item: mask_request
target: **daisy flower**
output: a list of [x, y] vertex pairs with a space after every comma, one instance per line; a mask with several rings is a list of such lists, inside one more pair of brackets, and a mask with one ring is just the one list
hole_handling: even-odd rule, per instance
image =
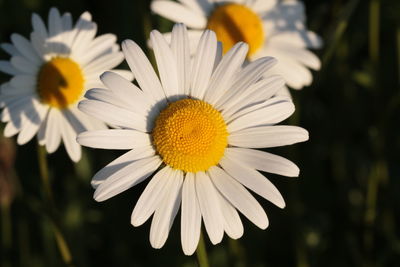
[[189, 41], [185, 26], [178, 24], [173, 28], [170, 45], [157, 30], [150, 34], [159, 73], [159, 78], [141, 49], [131, 40], [123, 41], [122, 50], [139, 87], [116, 74], [107, 72], [100, 77], [107, 89], [91, 89], [85, 95], [87, 99], [79, 103], [80, 110], [119, 128], [81, 133], [77, 140], [82, 145], [95, 148], [130, 150], [95, 174], [91, 184], [96, 188], [94, 195], [95, 200], [104, 201], [143, 181], [154, 174], [138, 201], [131, 216], [132, 226], [140, 226], [153, 215], [150, 232], [150, 244], [157, 249], [164, 245], [177, 212], [181, 207], [181, 242], [184, 253], [191, 256], [198, 244], [202, 220], [212, 244], [220, 243], [225, 232], [232, 238], [240, 238], [243, 233], [243, 226], [238, 211], [260, 228], [265, 229], [268, 225], [267, 214], [246, 187], [281, 208], [285, 206], [282, 196], [272, 183], [257, 170], [289, 176], [298, 176], [299, 170], [293, 163], [283, 158], [257, 149], [258, 148], [283, 146], [308, 140], [308, 132], [300, 127], [274, 125], [290, 116], [295, 110], [289, 97], [272, 97], [284, 84], [284, 80], [277, 75], [262, 79], [263, 73], [277, 62], [272, 58], [261, 58], [243, 67], [243, 63], [248, 52], [248, 44], [237, 43], [223, 56], [214, 31], [206, 30], [201, 37], [192, 64], [190, 60]]
[[[224, 44], [224, 54], [237, 42], [242, 41], [249, 44], [247, 59], [252, 61], [261, 57], [272, 56], [279, 60], [274, 68], [268, 71], [268, 74], [280, 74], [285, 78], [287, 85], [294, 89], [300, 89], [311, 84], [312, 80], [312, 75], [309, 69], [320, 70], [320, 59], [307, 49], [321, 48], [322, 41], [315, 33], [308, 31], [305, 25], [305, 17], [304, 6], [301, 1], [293, 0], [284, 1], [274, 0], [180, 0], [176, 2], [169, 0], [154, 0], [151, 5], [152, 11], [175, 22], [181, 22], [190, 27], [189, 36], [193, 47], [193, 51], [204, 29], [210, 29], [216, 32], [218, 40]], [[165, 36], [170, 39], [170, 32]]]
[[[39, 143], [46, 146], [48, 153], [54, 152], [59, 146], [62, 140], [71, 159], [76, 162], [81, 158], [81, 147], [76, 141], [77, 134], [85, 130], [106, 129], [105, 123], [91, 118], [77, 109], [77, 104], [87, 90], [100, 84], [99, 75], [105, 71], [113, 68], [123, 62], [123, 55], [116, 43], [116, 36], [112, 34], [107, 34], [95, 37], [97, 29], [96, 23], [92, 22], [90, 13], [86, 12], [82, 14], [74, 26], [70, 13], [60, 14], [56, 8], [52, 8], [49, 12], [47, 28], [39, 15], [33, 14], [32, 19], [33, 30], [29, 40], [20, 35], [15, 33], [11, 35], [11, 43], [4, 43], [0, 45], [12, 58], [8, 61], [0, 60], [0, 71], [13, 76], [9, 81], [1, 86], [0, 105], [3, 109], [0, 120], [7, 123], [3, 134], [8, 137], [18, 134], [17, 142], [21, 145], [27, 143], [37, 134]], [[132, 78], [129, 71], [118, 71], [127, 78]]]

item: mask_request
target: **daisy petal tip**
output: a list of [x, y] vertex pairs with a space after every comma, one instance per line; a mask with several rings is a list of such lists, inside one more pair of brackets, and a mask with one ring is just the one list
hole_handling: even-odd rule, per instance
[[100, 78], [100, 79], [103, 83], [104, 84], [105, 84], [104, 80], [105, 80], [109, 77], [113, 75], [118, 75], [117, 73], [110, 71], [106, 71], [102, 73], [99, 78]]
[[144, 222], [142, 218], [140, 218], [140, 217], [135, 211], [135, 209], [132, 213], [131, 218], [131, 222], [132, 226], [137, 227], [143, 224], [145, 221]]
[[193, 255], [196, 250], [196, 246], [192, 247], [186, 246], [182, 246], [182, 249], [184, 253], [186, 256], [190, 256]]
[[136, 45], [136, 44], [133, 40], [129, 39], [125, 39], [124, 42], [123, 40], [121, 46], [123, 51], [127, 49], [130, 49], [128, 48]]
[[102, 187], [98, 187], [94, 193], [93, 197], [95, 201], [100, 202], [102, 202], [108, 199], [108, 198], [105, 193], [104, 195], [104, 190], [98, 190]]
[[81, 158], [81, 155], [75, 155], [77, 156], [73, 155], [69, 155], [71, 160], [75, 163], [79, 162]]
[[267, 222], [264, 224], [259, 226], [260, 229], [264, 230], [268, 228], [269, 224], [269, 222]]
[[304, 139], [299, 142], [304, 142], [309, 140], [309, 133], [306, 129], [302, 128], [301, 128], [303, 131], [303, 137]]
[[282, 209], [284, 209], [286, 206], [286, 204], [283, 198], [281, 199], [275, 203], [276, 206]]
[[244, 232], [242, 228], [241, 232], [238, 232], [233, 235], [231, 233], [231, 236], [229, 236], [230, 238], [235, 240], [239, 239], [243, 236]]
[[293, 163], [293, 168], [292, 168], [293, 170], [290, 176], [287, 177], [299, 177], [300, 175], [300, 169], [294, 164]]

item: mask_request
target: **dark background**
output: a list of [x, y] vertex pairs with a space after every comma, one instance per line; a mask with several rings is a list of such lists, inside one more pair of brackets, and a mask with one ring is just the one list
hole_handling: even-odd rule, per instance
[[[206, 237], [211, 266], [299, 266], [400, 266], [400, 235], [399, 231], [400, 203], [400, 125], [400, 1], [396, 0], [341, 0], [323, 1], [311, 0], [306, 2], [309, 28], [322, 36], [325, 41], [325, 47], [316, 53], [322, 58], [322, 70], [315, 74], [313, 85], [293, 94], [297, 110], [288, 123], [302, 126], [310, 131], [310, 140], [305, 143], [273, 150], [297, 163], [301, 170], [300, 178], [287, 178], [266, 174], [281, 192], [288, 206], [281, 210], [265, 200], [258, 198], [269, 216], [271, 226], [263, 232], [244, 218], [245, 234], [238, 242], [225, 237], [221, 244], [213, 246]], [[151, 249], [149, 237], [150, 222], [136, 229], [130, 225], [131, 212], [147, 181], [103, 203], [97, 203], [92, 199], [93, 189], [89, 186], [92, 174], [117, 156], [116, 152], [89, 149], [84, 149], [83, 159], [76, 165], [72, 163], [61, 146], [57, 152], [48, 157], [54, 197], [62, 230], [69, 246], [75, 266], [197, 266], [196, 258], [184, 256], [180, 244], [180, 215], [178, 214], [166, 245], [160, 250]], [[5, 139], [0, 136], [0, 197], [1, 203], [0, 266], [64, 266], [55, 242], [52, 222], [47, 211], [37, 165], [37, 141], [33, 140], [27, 145], [15, 147], [15, 139]], [[151, 28], [157, 28], [163, 32], [171, 29], [172, 24], [150, 13], [149, 1], [143, 0], [66, 0], [62, 1], [36, 0], [0, 0], [0, 42], [9, 42], [11, 33], [16, 32], [28, 37], [31, 30], [31, 13], [36, 12], [46, 20], [49, 8], [55, 5], [62, 12], [70, 11], [75, 19], [86, 9], [93, 14], [93, 20], [98, 23], [99, 33], [115, 33], [121, 41], [128, 38], [134, 40], [145, 50], [146, 36]], [[8, 56], [1, 51], [0, 60], [8, 60]], [[8, 77], [1, 73], [0, 82], [6, 82]]]

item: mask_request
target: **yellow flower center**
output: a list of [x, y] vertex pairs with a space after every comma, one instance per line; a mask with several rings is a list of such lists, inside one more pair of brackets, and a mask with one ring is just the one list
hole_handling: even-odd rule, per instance
[[215, 32], [219, 41], [223, 42], [223, 52], [226, 53], [232, 46], [241, 41], [246, 42], [249, 46], [248, 56], [253, 54], [262, 46], [264, 39], [264, 32], [261, 18], [249, 8], [243, 5], [237, 4], [225, 4], [216, 8], [209, 17], [207, 28]]
[[56, 57], [51, 60], [42, 66], [39, 72], [37, 80], [37, 90], [42, 103], [48, 104], [50, 106], [61, 109], [65, 108], [71, 104], [75, 103], [79, 99], [83, 92], [84, 86], [84, 79], [82, 71], [77, 63], [68, 58]]
[[164, 163], [175, 169], [178, 169], [187, 172], [192, 172], [205, 171], [219, 162], [222, 157], [227, 146], [227, 140], [228, 134], [225, 122], [220, 112], [204, 101], [191, 99], [184, 99], [169, 104], [160, 114], [156, 120], [152, 135], [154, 144], [157, 151], [162, 158]]

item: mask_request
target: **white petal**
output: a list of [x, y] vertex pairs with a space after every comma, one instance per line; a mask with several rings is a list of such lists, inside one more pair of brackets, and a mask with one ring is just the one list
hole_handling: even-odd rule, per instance
[[87, 130], [82, 122], [72, 113], [70, 109], [63, 109], [62, 112], [65, 118], [71, 126], [76, 134], [78, 134]]
[[66, 46], [63, 41], [63, 27], [61, 17], [59, 11], [55, 8], [51, 8], [49, 12], [48, 21], [48, 29], [49, 39], [46, 40], [46, 44], [44, 45], [48, 46], [48, 50], [52, 52], [52, 53], [61, 54], [68, 54], [71, 52], [69, 47]]
[[160, 204], [157, 208], [154, 214], [151, 225], [150, 234], [150, 242], [153, 248], [160, 248], [164, 245], [167, 238], [175, 217], [179, 209], [181, 201], [181, 191], [183, 180], [183, 172], [179, 170], [172, 170], [171, 168], [172, 174], [168, 179], [172, 179], [172, 183], [169, 184], [164, 188], [165, 192], [164, 198]]
[[15, 135], [19, 132], [19, 128], [18, 128], [14, 125], [12, 121], [11, 121], [7, 123], [4, 129], [4, 133], [3, 131], [4, 137], [11, 137]]
[[213, 74], [220, 63], [222, 59], [223, 55], [223, 46], [222, 42], [218, 41], [217, 42], [217, 50], [215, 59], [214, 63], [213, 72]]
[[258, 13], [260, 14], [260, 13], [268, 11], [275, 7], [277, 3], [277, 0], [256, 0], [252, 3], [250, 4], [252, 9], [253, 10]]
[[122, 168], [118, 171], [113, 174], [109, 177], [102, 183], [98, 186], [94, 194], [94, 199], [97, 201], [104, 201], [128, 189], [141, 182], [147, 178], [159, 167], [162, 162], [158, 155], [153, 157], [138, 160]]
[[115, 106], [135, 112], [136, 111], [132, 109], [132, 106], [127, 103], [126, 102], [126, 101], [117, 96], [112, 90], [100, 88], [92, 88], [85, 93], [85, 98], [89, 100], [97, 100], [102, 102], [111, 104]]
[[[233, 114], [229, 116], [228, 114], [223, 113], [225, 119], [227, 123], [229, 123], [238, 118], [247, 114], [258, 110], [263, 108], [277, 104], [283, 102], [292, 101], [290, 97], [284, 96], [275, 96], [265, 101], [262, 100], [265, 98], [259, 99], [261, 100], [257, 103], [252, 103], [252, 105], [249, 105], [237, 111]], [[232, 111], [233, 106], [232, 108], [227, 111]]]
[[82, 100], [78, 105], [79, 110], [83, 112], [107, 123], [112, 125], [134, 129], [142, 131], [146, 131], [150, 125], [148, 125], [144, 117], [126, 109], [115, 106], [111, 104], [95, 100]]
[[30, 61], [36, 64], [40, 64], [42, 61], [40, 57], [38, 55], [29, 41], [24, 37], [18, 34], [15, 33], [11, 35], [11, 39], [14, 45], [18, 50], [20, 54]]
[[272, 37], [271, 37], [270, 41], [279, 46], [281, 44], [286, 45], [290, 45], [295, 47], [308, 48], [306, 47], [311, 48], [318, 49], [322, 47], [323, 43], [322, 39], [317, 35], [313, 32], [309, 31], [283, 31], [285, 32], [280, 32]]
[[[285, 78], [287, 85], [294, 89], [298, 90], [302, 88], [311, 84], [312, 80], [312, 74], [305, 66], [301, 64], [291, 57], [285, 56], [281, 53], [281, 54], [276, 53], [278, 60], [279, 58], [278, 64], [274, 68], [269, 71], [269, 73], [282, 75]], [[279, 50], [274, 50], [277, 51]]]
[[18, 70], [22, 72], [27, 74], [31, 74], [35, 75], [38, 71], [39, 70], [39, 66], [32, 63], [24, 58], [20, 56], [13, 56], [11, 59], [11, 64]]
[[131, 107], [135, 112], [143, 115], [147, 115], [148, 111], [150, 111], [152, 105], [152, 101], [137, 87], [135, 85], [114, 72], [106, 72], [99, 77], [103, 83], [111, 90], [123, 101], [127, 104], [131, 106]]
[[148, 95], [152, 95], [155, 101], [161, 105], [165, 105], [166, 101], [164, 92], [159, 80], [146, 56], [137, 44], [130, 40], [125, 40], [122, 44], [122, 48], [127, 62], [135, 77], [142, 90]]
[[181, 240], [182, 248], [186, 256], [187, 255], [192, 255], [196, 249], [199, 241], [200, 236], [201, 222], [201, 215], [200, 208], [196, 194], [195, 177], [193, 173], [187, 173], [184, 182], [182, 190], [182, 199], [181, 222]]
[[280, 126], [265, 126], [245, 129], [231, 134], [228, 138], [228, 143], [234, 146], [254, 148], [260, 148], [275, 147], [289, 145], [301, 142], [307, 141], [309, 137], [308, 132], [304, 129], [299, 127], [293, 126]]
[[225, 150], [225, 154], [227, 157], [240, 162], [250, 168], [259, 170], [271, 173], [278, 174], [290, 177], [297, 177], [299, 174], [299, 168], [292, 162], [282, 157], [266, 152], [257, 150], [242, 148], [236, 148], [230, 147]]
[[[76, 107], [70, 107], [68, 110], [80, 123], [85, 131], [92, 130], [103, 130], [107, 129], [107, 126], [101, 121], [85, 114], [82, 112]], [[76, 130], [79, 134], [81, 131]]]
[[32, 16], [32, 21], [33, 31], [37, 33], [43, 40], [47, 38], [47, 36], [48, 36], [46, 27], [42, 19], [35, 13], [33, 13]]
[[224, 105], [224, 109], [222, 112], [223, 116], [228, 118], [240, 110], [255, 104], [261, 103], [265, 100], [269, 99], [276, 94], [280, 90], [284, 87], [285, 81], [280, 75], [273, 75], [264, 78], [248, 87], [247, 89], [242, 91], [235, 99], [233, 99]]
[[117, 39], [115, 35], [113, 34], [105, 34], [97, 37], [92, 41], [89, 48], [87, 52], [80, 57], [80, 61], [82, 65], [86, 65], [87, 64], [98, 57], [105, 54], [110, 51], [111, 48], [115, 43]]
[[64, 13], [61, 18], [63, 31], [69, 32], [72, 28], [72, 17], [70, 13], [68, 12], [66, 13]]
[[49, 47], [47, 45], [46, 40], [42, 37], [36, 32], [32, 32], [30, 36], [31, 43], [36, 52], [42, 60], [43, 60], [47, 59], [46, 55], [49, 51]]
[[191, 69], [190, 62], [190, 51], [189, 40], [187, 32], [186, 26], [182, 24], [176, 24], [172, 31], [171, 42], [171, 49], [175, 59], [177, 66], [177, 71], [179, 87], [178, 88], [178, 94], [185, 95], [189, 95], [190, 85], [190, 73]]
[[83, 67], [84, 71], [89, 75], [96, 73], [101, 73], [105, 71], [105, 70], [109, 70], [115, 67], [120, 64], [123, 60], [123, 55], [122, 51], [117, 53], [110, 53], [106, 55], [102, 56], [101, 56], [90, 62], [90, 63]]
[[120, 76], [129, 81], [133, 81], [134, 77], [132, 72], [130, 70], [118, 69], [113, 69], [109, 72], [112, 72], [119, 75]]
[[253, 169], [249, 168], [245, 166], [239, 162], [225, 156], [220, 162], [220, 164], [227, 173], [234, 178], [239, 182], [254, 192], [258, 194], [264, 198], [270, 201], [277, 206], [281, 208], [285, 208], [285, 203], [283, 197], [275, 186], [265, 177], [257, 171]]
[[209, 169], [209, 171], [212, 181], [221, 194], [235, 207], [245, 216], [259, 228], [264, 229], [268, 227], [268, 220], [267, 216], [265, 212], [261, 206], [253, 196], [238, 182], [230, 176], [223, 170], [215, 166]]
[[220, 97], [229, 89], [232, 84], [234, 80], [234, 75], [236, 75], [238, 71], [241, 67], [246, 57], [248, 50], [248, 44], [240, 42], [235, 45], [224, 55], [213, 74], [211, 78], [209, 89], [208, 87], [204, 100], [214, 105]]
[[27, 93], [32, 92], [32, 88], [36, 88], [37, 78], [31, 75], [15, 75], [10, 81], [10, 85], [15, 88], [12, 88], [19, 93]]
[[152, 43], [154, 53], [158, 69], [161, 82], [166, 96], [170, 98], [178, 95], [179, 84], [178, 83], [177, 64], [174, 56], [168, 44], [162, 35], [158, 31], [154, 30], [150, 33], [150, 39]]
[[203, 99], [210, 80], [213, 69], [214, 63], [216, 57], [217, 47], [217, 41], [216, 36], [214, 32], [207, 29], [202, 36], [199, 43], [195, 56], [193, 60], [191, 92], [190, 91], [191, 96], [199, 99]]
[[48, 113], [48, 115], [46, 121], [46, 128], [45, 132], [46, 148], [48, 153], [53, 153], [58, 148], [61, 141], [61, 120], [62, 120], [61, 116], [62, 116], [59, 110], [54, 108], [51, 108]]
[[294, 104], [290, 101], [283, 101], [278, 103], [261, 108], [252, 112], [246, 114], [236, 119], [229, 123], [227, 129], [229, 133], [233, 133], [241, 130], [246, 128], [267, 125], [279, 123], [289, 117], [295, 110]]
[[[191, 55], [192, 55], [196, 52], [198, 44], [202, 35], [203, 35], [203, 31], [201, 30], [188, 30], [187, 32], [189, 40], [189, 50]], [[171, 43], [172, 37], [172, 33], [170, 32], [168, 33], [164, 33], [163, 35], [167, 42]], [[151, 46], [150, 42], [149, 41], [149, 46]]]
[[81, 15], [75, 27], [74, 31], [71, 36], [75, 35], [75, 38], [74, 38], [72, 43], [71, 50], [73, 56], [79, 58], [79, 56], [85, 54], [88, 46], [95, 36], [95, 35], [97, 31], [97, 25], [91, 21], [88, 17], [91, 13], [86, 12]]
[[49, 34], [50, 37], [55, 36], [61, 33], [62, 29], [62, 23], [60, 14], [57, 8], [51, 8], [49, 12], [48, 20]]
[[179, 0], [179, 2], [180, 2], [197, 13], [205, 16], [209, 16], [207, 15], [212, 11], [213, 7], [212, 3], [208, 0]]
[[33, 137], [37, 132], [42, 122], [42, 119], [46, 110], [42, 107], [37, 108], [39, 107], [36, 104], [36, 108], [32, 109], [33, 112], [25, 113], [22, 116], [22, 123], [21, 130], [18, 136], [17, 141], [18, 144], [21, 145], [25, 144], [33, 138]]
[[191, 28], [199, 29], [203, 29], [206, 27], [207, 21], [206, 17], [193, 11], [186, 7], [181, 4], [167, 0], [158, 0], [156, 1], [152, 1], [151, 6], [151, 10], [156, 13], [166, 18], [175, 22], [182, 23], [186, 25]]
[[[5, 97], [5, 95], [3, 95], [3, 100], [4, 108], [1, 116], [1, 120], [3, 121], [7, 121], [11, 120], [16, 127], [20, 129], [21, 118], [23, 113], [29, 112], [33, 112], [33, 98], [36, 97], [32, 94], [26, 94], [28, 95], [17, 96], [13, 96]], [[6, 86], [2, 86], [2, 90], [6, 88]]]
[[170, 186], [173, 182], [174, 178], [170, 176], [174, 174], [172, 169], [168, 165], [155, 174], [146, 187], [136, 204], [131, 216], [131, 224], [136, 227], [141, 225], [148, 220], [149, 217], [153, 214], [156, 209], [160, 204], [166, 194], [166, 188]]
[[72, 161], [77, 162], [80, 160], [81, 156], [81, 146], [77, 143], [76, 138], [77, 138], [77, 134], [72, 126], [69, 122], [65, 114], [62, 113], [61, 119], [62, 118], [60, 126], [61, 128], [61, 133], [64, 145], [67, 152]]
[[9, 61], [1, 60], [0, 61], [0, 71], [11, 75], [15, 75], [19, 74], [19, 72], [14, 66], [13, 67]]
[[3, 50], [7, 53], [12, 56], [21, 56], [20, 52], [15, 48], [15, 46], [9, 43], [1, 43], [0, 45]]
[[137, 160], [147, 158], [155, 155], [155, 152], [152, 146], [148, 145], [150, 146], [145, 146], [136, 148], [126, 153], [114, 160], [96, 173], [92, 179], [91, 183], [92, 187], [96, 188], [105, 180], [110, 176], [118, 171], [124, 167]]
[[209, 237], [212, 243], [216, 244], [222, 241], [224, 230], [224, 220], [221, 213], [217, 194], [218, 194], [208, 175], [203, 172], [199, 172], [195, 174], [196, 190], [198, 200], [205, 227]]
[[271, 41], [269, 48], [270, 49], [274, 51], [279, 51], [279, 54], [275, 54], [278, 58], [280, 53], [299, 62], [310, 68], [315, 70], [319, 70], [321, 66], [321, 63], [318, 57], [313, 53], [302, 47], [296, 47], [290, 44], [286, 44], [276, 43]]
[[245, 67], [236, 75], [236, 79], [233, 81], [232, 86], [217, 102], [215, 105], [216, 108], [221, 109], [225, 106], [227, 102], [232, 101], [241, 92], [259, 80], [265, 73], [269, 69], [276, 64], [276, 59], [269, 57], [263, 57], [252, 62]]
[[225, 197], [220, 194], [217, 194], [219, 199], [219, 204], [221, 208], [221, 213], [224, 219], [224, 227], [225, 231], [231, 239], [236, 239], [240, 238], [243, 234], [244, 230], [243, 225], [240, 218], [238, 213], [234, 207], [225, 199]]
[[92, 131], [84, 132], [78, 135], [77, 140], [78, 143], [84, 146], [95, 148], [108, 149], [131, 149], [144, 146], [151, 145], [151, 140], [150, 135], [138, 131], [132, 130], [113, 129], [104, 130]]

